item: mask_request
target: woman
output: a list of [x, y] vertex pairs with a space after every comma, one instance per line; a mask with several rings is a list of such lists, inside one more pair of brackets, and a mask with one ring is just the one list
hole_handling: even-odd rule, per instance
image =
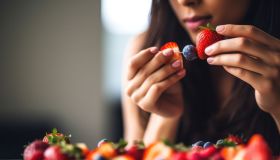
[[[198, 140], [213, 141], [231, 134], [236, 134], [248, 138], [255, 133], [261, 133], [266, 139], [275, 154], [279, 154], [280, 148], [280, 42], [280, 26], [279, 22], [280, 14], [279, 9], [280, 5], [278, 0], [159, 0], [153, 0], [152, 4], [150, 24], [146, 32], [136, 37], [132, 43], [125, 60], [124, 66], [122, 99], [126, 140], [131, 144], [135, 140], [143, 140], [147, 144], [157, 140], [166, 138], [176, 142], [181, 141], [189, 144]], [[198, 26], [208, 23], [219, 26], [215, 30], [228, 38], [206, 48], [205, 53], [210, 57], [205, 61], [198, 60], [188, 63], [182, 68], [180, 61], [168, 63], [173, 54], [172, 50], [158, 51], [160, 46], [169, 41], [176, 41], [182, 49], [185, 44], [195, 43], [195, 38], [199, 31]]]

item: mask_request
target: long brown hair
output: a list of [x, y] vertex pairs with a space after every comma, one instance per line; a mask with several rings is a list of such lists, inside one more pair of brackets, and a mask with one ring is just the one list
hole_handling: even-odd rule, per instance
[[[213, 88], [209, 71], [209, 65], [204, 61], [197, 60], [186, 64], [187, 71], [187, 75], [182, 81], [185, 100], [185, 110], [178, 133], [177, 140], [189, 144], [199, 140], [205, 140], [213, 142], [219, 138], [223, 138], [229, 134], [235, 134], [243, 137], [245, 140], [256, 133], [261, 133], [266, 139], [273, 150], [274, 154], [279, 154], [280, 150], [280, 136], [275, 123], [270, 115], [260, 110], [255, 101], [254, 90], [251, 86], [236, 78], [231, 95], [226, 101], [225, 107], [217, 108], [217, 94]], [[187, 33], [180, 25], [168, 1], [166, 0], [153, 0], [150, 16], [150, 22], [143, 46], [145, 48], [156, 45], [160, 46], [166, 42], [171, 41], [176, 41], [181, 48], [186, 44], [192, 43]], [[255, 0], [250, 6], [242, 24], [251, 24], [256, 26], [273, 35], [279, 39], [279, 30], [280, 26], [278, 21], [280, 17], [279, 10], [280, 6], [278, 0]]]

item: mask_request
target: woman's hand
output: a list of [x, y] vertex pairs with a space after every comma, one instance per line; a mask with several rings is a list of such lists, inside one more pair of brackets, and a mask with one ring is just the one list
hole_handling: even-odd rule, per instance
[[161, 116], [169, 117], [173, 117], [180, 116], [183, 110], [183, 101], [182, 88], [179, 80], [185, 76], [185, 69], [181, 66], [182, 62], [179, 60], [169, 63], [173, 56], [173, 52], [170, 48], [163, 51], [158, 51], [157, 47], [152, 47], [141, 51], [133, 56], [129, 59], [127, 75], [127, 84], [125, 87], [125, 92], [135, 104], [145, 111], [157, 114]]
[[271, 36], [259, 29], [253, 26], [243, 25], [223, 25], [216, 28], [217, 32], [227, 37], [234, 37], [229, 39], [220, 41], [212, 45], [205, 49], [206, 54], [210, 56], [207, 60], [210, 65], [222, 65], [226, 71], [251, 85], [255, 90], [255, 96], [258, 106], [263, 110], [272, 114], [278, 113], [278, 119], [280, 119], [280, 49], [280, 40], [277, 39]]

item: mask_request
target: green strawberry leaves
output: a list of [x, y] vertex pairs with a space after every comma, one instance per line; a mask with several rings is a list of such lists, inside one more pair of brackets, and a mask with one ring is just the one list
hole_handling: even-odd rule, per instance
[[199, 26], [199, 29], [204, 30], [205, 29], [209, 29], [213, 31], [215, 31], [216, 27], [217, 26], [212, 25], [211, 23], [207, 23], [206, 26]]

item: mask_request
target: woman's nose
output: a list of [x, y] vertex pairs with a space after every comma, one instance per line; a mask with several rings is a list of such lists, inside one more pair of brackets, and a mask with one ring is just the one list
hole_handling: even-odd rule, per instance
[[201, 4], [201, 0], [177, 0], [179, 4], [187, 6], [197, 6], [200, 2]]

